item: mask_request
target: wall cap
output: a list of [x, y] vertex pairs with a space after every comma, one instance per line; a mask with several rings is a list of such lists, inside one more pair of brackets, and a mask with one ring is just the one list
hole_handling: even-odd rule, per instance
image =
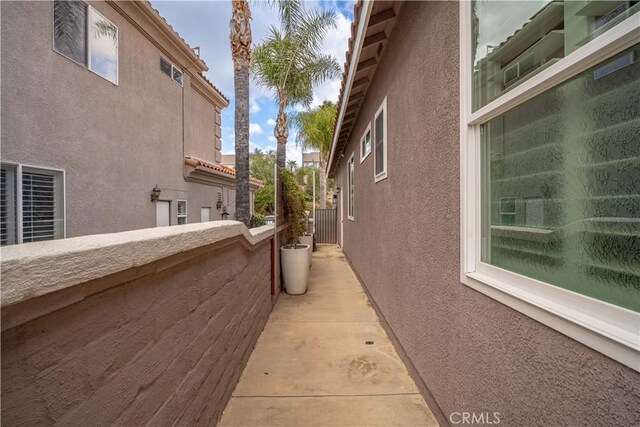
[[231, 238], [242, 236], [250, 246], [254, 246], [274, 236], [275, 230], [274, 225], [267, 225], [249, 230], [239, 221], [214, 221], [212, 222], [142, 229], [116, 233], [83, 236], [65, 239], [23, 244], [3, 247], [0, 251], [1, 277], [2, 282], [1, 307], [13, 305], [23, 301], [74, 286], [131, 268], [142, 266], [164, 258]]

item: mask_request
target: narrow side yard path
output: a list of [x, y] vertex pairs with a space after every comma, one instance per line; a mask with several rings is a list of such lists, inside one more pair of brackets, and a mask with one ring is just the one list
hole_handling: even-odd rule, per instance
[[438, 426], [435, 418], [425, 403], [381, 325], [357, 279], [339, 249], [332, 245], [320, 245], [314, 255], [310, 275], [308, 292], [301, 296], [281, 295], [255, 348], [236, 388], [226, 408], [220, 426]]

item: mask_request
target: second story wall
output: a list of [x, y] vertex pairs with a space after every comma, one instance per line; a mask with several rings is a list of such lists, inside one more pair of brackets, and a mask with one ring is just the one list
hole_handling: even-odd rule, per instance
[[[184, 155], [197, 155], [210, 162], [216, 162], [216, 145], [219, 141], [219, 115], [212, 100], [219, 96], [218, 111], [226, 105], [226, 100], [197, 74], [204, 65], [183, 46], [179, 46], [149, 18], [155, 13], [145, 3], [97, 1], [88, 5], [118, 28], [117, 85], [56, 51], [54, 47], [54, 2], [1, 2], [2, 71], [1, 94], [2, 110], [2, 162], [64, 170], [65, 237], [150, 227], [156, 224], [156, 212], [148, 198], [153, 186], [171, 190], [175, 197], [201, 205], [215, 204], [215, 193], [204, 195], [206, 186], [185, 182], [184, 175]], [[183, 86], [161, 71], [159, 58], [164, 58], [183, 73]], [[206, 100], [193, 86], [211, 99]], [[204, 200], [192, 201], [196, 194]]]

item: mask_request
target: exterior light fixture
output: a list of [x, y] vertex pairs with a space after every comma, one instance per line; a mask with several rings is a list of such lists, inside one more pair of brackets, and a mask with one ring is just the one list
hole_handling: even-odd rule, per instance
[[160, 188], [159, 189], [157, 185], [152, 189], [151, 194], [151, 202], [157, 202], [159, 199], [161, 191]]

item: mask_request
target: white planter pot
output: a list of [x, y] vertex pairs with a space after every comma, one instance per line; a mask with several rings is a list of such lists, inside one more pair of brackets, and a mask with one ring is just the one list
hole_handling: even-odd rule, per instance
[[309, 259], [309, 267], [311, 267], [312, 263], [313, 243], [313, 235], [306, 235], [306, 234], [300, 237], [300, 243], [303, 245], [309, 245], [309, 249], [308, 253]]
[[307, 283], [309, 271], [309, 249], [308, 245], [296, 245], [295, 248], [284, 246], [280, 247], [282, 273], [286, 291], [288, 294], [297, 295], [304, 294], [307, 289]]

